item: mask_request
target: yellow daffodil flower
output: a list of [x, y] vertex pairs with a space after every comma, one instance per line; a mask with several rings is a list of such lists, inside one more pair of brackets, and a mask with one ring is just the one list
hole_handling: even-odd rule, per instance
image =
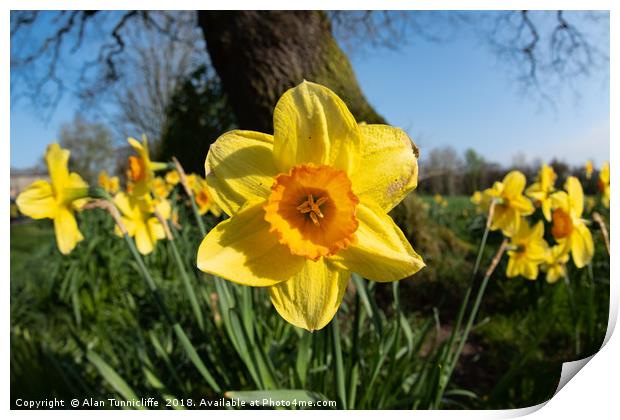
[[601, 169], [599, 173], [598, 188], [602, 196], [601, 200], [603, 204], [608, 209], [610, 205], [610, 169], [609, 162], [605, 162]]
[[156, 198], [163, 199], [167, 198], [170, 193], [172, 189], [171, 185], [168, 184], [163, 178], [159, 177], [155, 177], [152, 181], [151, 190], [153, 194]]
[[481, 204], [482, 200], [482, 193], [479, 191], [475, 191], [470, 198], [470, 202], [475, 205], [478, 206]]
[[274, 135], [238, 130], [225, 133], [211, 146], [205, 164], [207, 185], [214, 200], [230, 217], [209, 232], [199, 247], [197, 263], [201, 270], [247, 286], [268, 287], [271, 300], [279, 314], [290, 323], [311, 331], [323, 328], [334, 316], [343, 298], [352, 270], [371, 280], [382, 282], [394, 281], [413, 275], [425, 265], [387, 213], [417, 186], [417, 148], [404, 131], [385, 125], [358, 125], [342, 100], [330, 90], [318, 84], [304, 82], [284, 93], [277, 104], [274, 113]]
[[119, 178], [116, 176], [109, 177], [108, 173], [104, 170], [99, 173], [98, 178], [98, 182], [99, 186], [103, 188], [107, 192], [111, 194], [116, 194], [119, 190]]
[[194, 198], [198, 207], [200, 215], [204, 215], [209, 211], [218, 218], [221, 214], [221, 211], [217, 205], [212, 198], [209, 192], [206, 181], [202, 178], [198, 178], [194, 185]]
[[165, 174], [165, 179], [168, 184], [172, 186], [173, 186], [177, 185], [180, 181], [180, 177], [177, 171], [175, 170], [171, 170]]
[[195, 174], [190, 174], [186, 176], [186, 182], [189, 189], [194, 190], [199, 176]]
[[572, 176], [567, 179], [564, 187], [566, 191], [558, 191], [552, 195], [553, 214], [552, 215], [552, 227], [551, 232], [553, 236], [560, 245], [566, 248], [566, 252], [570, 251], [574, 262], [578, 268], [582, 268], [590, 262], [594, 253], [594, 243], [590, 232], [584, 221], [581, 217], [584, 209], [584, 197], [582, 187], [578, 179]]
[[128, 159], [127, 177], [132, 186], [132, 192], [138, 196], [146, 195], [150, 190], [152, 180], [154, 177], [154, 171], [165, 169], [168, 166], [164, 163], [152, 162], [150, 157], [147, 138], [143, 134], [141, 143], [133, 137], [128, 138], [128, 142], [137, 153], [137, 156], [130, 156]]
[[[134, 238], [137, 249], [141, 254], [146, 255], [152, 252], [157, 241], [165, 238], [165, 231], [159, 220], [153, 214], [157, 210], [164, 219], [170, 218], [171, 212], [171, 206], [167, 200], [154, 201], [149, 195], [140, 195], [128, 194], [121, 192], [114, 197], [114, 203], [121, 213], [122, 221], [126, 228], [129, 236]], [[117, 225], [116, 232], [119, 236], [122, 235], [120, 230]]]
[[546, 281], [549, 283], [554, 283], [566, 274], [566, 266], [565, 266], [569, 259], [569, 255], [564, 247], [560, 245], [550, 248], [546, 259], [544, 263], [541, 267], [544, 272], [546, 272]]
[[504, 234], [509, 237], [516, 233], [519, 229], [522, 216], [526, 216], [532, 214], [535, 210], [532, 202], [523, 195], [526, 182], [525, 176], [520, 171], [510, 171], [504, 178], [502, 182], [495, 182], [493, 187], [487, 189], [483, 192], [481, 200], [481, 205], [484, 209], [488, 209], [492, 200], [496, 201], [493, 218], [489, 229], [494, 230], [501, 229]]
[[447, 207], [448, 203], [440, 194], [435, 194], [433, 198], [436, 204], [443, 207]]
[[35, 219], [41, 219], [46, 218], [53, 219], [56, 241], [58, 248], [62, 254], [69, 254], [83, 238], [74, 215], [74, 210], [80, 207], [88, 193], [88, 185], [77, 173], [69, 172], [68, 167], [70, 152], [55, 143], [48, 147], [45, 158], [50, 176], [51, 183], [44, 180], [37, 180], [26, 188], [17, 198], [16, 203], [21, 213]]
[[480, 191], [475, 191], [470, 198], [470, 202], [475, 206], [476, 213], [480, 213], [484, 211], [483, 206], [483, 193]]
[[591, 160], [587, 160], [585, 166], [585, 171], [586, 179], [591, 179], [593, 172], [594, 169], [593, 164]]
[[548, 252], [548, 246], [546, 242], [543, 238], [544, 232], [544, 226], [542, 221], [539, 221], [534, 227], [530, 227], [528, 221], [524, 220], [520, 223], [518, 231], [511, 237], [510, 247], [508, 253], [509, 258], [506, 273], [507, 277], [512, 278], [520, 275], [529, 280], [535, 280], [538, 276], [539, 270], [538, 266], [546, 260]]
[[551, 221], [551, 201], [550, 197], [554, 190], [555, 181], [557, 176], [551, 166], [544, 164], [541, 168], [536, 182], [526, 189], [526, 195], [534, 200], [537, 205], [541, 206], [542, 211], [544, 216], [547, 221]]

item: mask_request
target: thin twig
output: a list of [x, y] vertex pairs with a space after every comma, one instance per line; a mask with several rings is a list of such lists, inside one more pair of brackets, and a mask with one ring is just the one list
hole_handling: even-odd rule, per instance
[[166, 220], [161, 214], [160, 212], [156, 211], [154, 211], [154, 215], [158, 220], [162, 226], [164, 230], [166, 237], [169, 241], [173, 241], [173, 236], [168, 224]]
[[186, 174], [182, 166], [176, 157], [172, 156], [172, 160], [179, 175], [180, 181], [185, 191], [188, 196], [193, 197], [193, 192], [191, 188], [189, 187]]
[[490, 277], [497, 266], [506, 249], [508, 245], [508, 240], [504, 239], [492, 261], [487, 270], [485, 274], [485, 277]]
[[129, 234], [122, 220], [122, 218], [118, 210], [114, 204], [109, 201], [102, 199], [97, 199], [89, 202], [84, 206], [84, 209], [89, 209], [100, 208], [108, 212], [118, 226], [120, 230], [123, 235]]
[[604, 221], [601, 215], [597, 212], [593, 212], [592, 217], [595, 222], [599, 225], [601, 233], [603, 237], [604, 241], [608, 254], [609, 256], [610, 254], [610, 243], [608, 231]]

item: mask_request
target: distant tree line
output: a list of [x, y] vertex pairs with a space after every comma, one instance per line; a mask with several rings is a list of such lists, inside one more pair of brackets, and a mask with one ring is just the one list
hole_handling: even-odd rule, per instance
[[[576, 166], [555, 158], [548, 162], [537, 159], [528, 162], [523, 155], [516, 155], [511, 165], [503, 165], [489, 161], [472, 149], [467, 149], [461, 157], [453, 147], [445, 147], [432, 149], [425, 160], [420, 163], [418, 192], [424, 194], [461, 195], [470, 195], [475, 191], [482, 190], [492, 186], [493, 182], [501, 180], [511, 170], [518, 170], [525, 174], [529, 183], [535, 180], [542, 164], [546, 163], [552, 166], [557, 176], [556, 187], [560, 189], [566, 178], [571, 175], [579, 178], [586, 194], [595, 194], [597, 190], [598, 169], [597, 167], [589, 180], [586, 175], [585, 160], [582, 165]], [[601, 162], [597, 162], [600, 168]]]

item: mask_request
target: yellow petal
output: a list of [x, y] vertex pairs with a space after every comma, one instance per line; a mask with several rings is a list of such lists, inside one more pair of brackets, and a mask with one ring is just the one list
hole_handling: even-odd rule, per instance
[[584, 223], [580, 223], [575, 226], [570, 238], [572, 256], [576, 267], [581, 268], [588, 264], [592, 259], [594, 252], [594, 245], [591, 233]]
[[274, 156], [276, 165], [280, 172], [288, 172], [291, 167], [304, 163], [325, 164], [344, 171], [350, 174], [355, 165], [360, 143], [360, 133], [357, 123], [343, 101], [334, 92], [323, 86], [305, 81], [299, 85], [285, 92], [278, 102], [274, 111]]
[[504, 190], [504, 195], [508, 197], [513, 197], [517, 196], [521, 194], [525, 186], [526, 182], [526, 178], [521, 172], [517, 171], [512, 171], [507, 174], [503, 180]]
[[581, 217], [583, 211], [584, 203], [584, 199], [583, 190], [580, 182], [576, 177], [570, 176], [567, 180], [565, 184], [565, 188], [568, 194], [569, 204], [571, 210], [570, 214], [577, 218]]
[[505, 236], [511, 237], [519, 230], [520, 226], [521, 218], [519, 213], [515, 209], [508, 207], [496, 206], [491, 226], [491, 230], [501, 229]]
[[128, 218], [133, 218], [135, 213], [134, 207], [130, 201], [129, 196], [122, 192], [115, 195], [113, 199], [114, 203], [121, 213]]
[[418, 179], [418, 165], [417, 161], [418, 149], [406, 133], [402, 130], [385, 125], [359, 125], [361, 134], [360, 157], [356, 169], [351, 177], [353, 184], [353, 190], [362, 202], [371, 201], [387, 212], [400, 202], [410, 191], [416, 188]]
[[69, 151], [60, 147], [57, 143], [49, 144], [45, 157], [45, 158], [50, 176], [52, 185], [57, 195], [64, 186], [69, 175], [68, 168], [68, 164], [70, 153]]
[[155, 239], [165, 239], [166, 237], [164, 228], [157, 217], [153, 217], [148, 220], [147, 224], [149, 232], [150, 237], [155, 241]]
[[558, 279], [564, 275], [564, 269], [562, 265], [554, 265], [548, 269], [546, 277], [546, 281], [551, 284], [557, 282]]
[[57, 245], [62, 254], [69, 254], [82, 239], [83, 241], [83, 237], [78, 227], [77, 222], [72, 212], [67, 208], [63, 206], [59, 206], [54, 219], [54, 227]]
[[550, 199], [545, 199], [542, 203], [541, 207], [544, 216], [547, 221], [551, 221], [552, 215], [551, 216], [552, 200]]
[[208, 233], [200, 245], [197, 257], [197, 265], [200, 270], [222, 277], [237, 283], [249, 286], [269, 286], [289, 279], [302, 269], [304, 262], [304, 258], [299, 256], [293, 256], [290, 252], [288, 247], [279, 243], [276, 235], [269, 232], [270, 226], [264, 219], [263, 202], [250, 203], [230, 218], [220, 223]]
[[57, 205], [50, 183], [43, 180], [38, 180], [29, 185], [17, 198], [16, 203], [20, 212], [25, 215], [34, 219], [51, 218], [55, 217]]
[[[137, 223], [133, 220], [126, 217], [121, 217], [121, 221], [122, 221], [124, 226], [127, 231], [128, 236], [133, 237], [135, 234]], [[119, 236], [123, 236], [122, 232], [121, 231], [117, 224], [115, 227], [115, 233]]]
[[264, 198], [269, 194], [274, 178], [278, 173], [273, 162], [273, 136], [256, 132], [235, 130], [222, 135], [211, 146], [206, 159], [205, 166], [206, 180], [210, 193], [217, 205], [229, 215], [235, 214], [246, 201]]
[[512, 198], [509, 204], [520, 213], [523, 215], [528, 215], [532, 214], [535, 210], [533, 203], [529, 199], [522, 195], [517, 196]]
[[518, 276], [520, 271], [519, 268], [519, 264], [516, 260], [515, 258], [509, 258], [507, 265], [506, 274], [507, 278], [512, 278]]
[[570, 209], [569, 198], [567, 193], [563, 191], [559, 191], [552, 194], [550, 198], [551, 200], [551, 207], [554, 209], [560, 208], [561, 209], [568, 214], [570, 214]]
[[139, 252], [143, 255], [149, 254], [153, 251], [154, 247], [154, 241], [150, 233], [148, 226], [144, 223], [136, 223], [135, 231], [134, 234], [136, 246]]
[[350, 277], [348, 272], [332, 265], [329, 261], [322, 259], [316, 262], [306, 259], [301, 271], [291, 279], [277, 284], [269, 288], [271, 300], [278, 313], [287, 321], [296, 326], [310, 331], [319, 330], [329, 323], [336, 313], [342, 301]]
[[412, 275], [425, 266], [423, 260], [413, 249], [402, 232], [389, 216], [379, 209], [362, 204], [358, 204], [356, 216], [359, 222], [359, 226], [356, 232], [357, 242], [342, 250], [330, 259], [341, 268], [355, 272], [368, 279], [381, 282], [396, 281]]
[[529, 186], [525, 191], [526, 195], [537, 201], [541, 201], [547, 196], [547, 192], [543, 190], [540, 183], [536, 182]]
[[76, 209], [80, 209], [89, 201], [88, 196], [88, 184], [82, 179], [80, 175], [74, 172], [71, 172], [66, 180], [62, 194], [63, 203], [73, 203], [73, 207]]
[[538, 266], [537, 264], [533, 262], [528, 261], [523, 263], [521, 267], [521, 273], [524, 278], [531, 280], [535, 280], [538, 276]]
[[169, 201], [165, 199], [160, 199], [157, 203], [155, 207], [155, 211], [156, 211], [166, 220], [170, 219], [172, 211], [172, 209], [171, 205]]
[[144, 148], [142, 143], [136, 139], [132, 137], [129, 137], [128, 139], [128, 143], [133, 147], [135, 151], [139, 153], [139, 154], [144, 152]]

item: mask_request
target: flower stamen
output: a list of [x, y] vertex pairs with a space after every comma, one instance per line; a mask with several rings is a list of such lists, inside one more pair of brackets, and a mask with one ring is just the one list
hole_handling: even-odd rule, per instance
[[315, 203], [314, 198], [310, 193], [305, 201], [300, 205], [295, 208], [302, 214], [308, 214], [311, 220], [315, 226], [320, 226], [319, 218], [324, 218], [324, 216], [320, 209], [321, 205], [328, 201], [328, 198], [324, 196], [319, 198]]

